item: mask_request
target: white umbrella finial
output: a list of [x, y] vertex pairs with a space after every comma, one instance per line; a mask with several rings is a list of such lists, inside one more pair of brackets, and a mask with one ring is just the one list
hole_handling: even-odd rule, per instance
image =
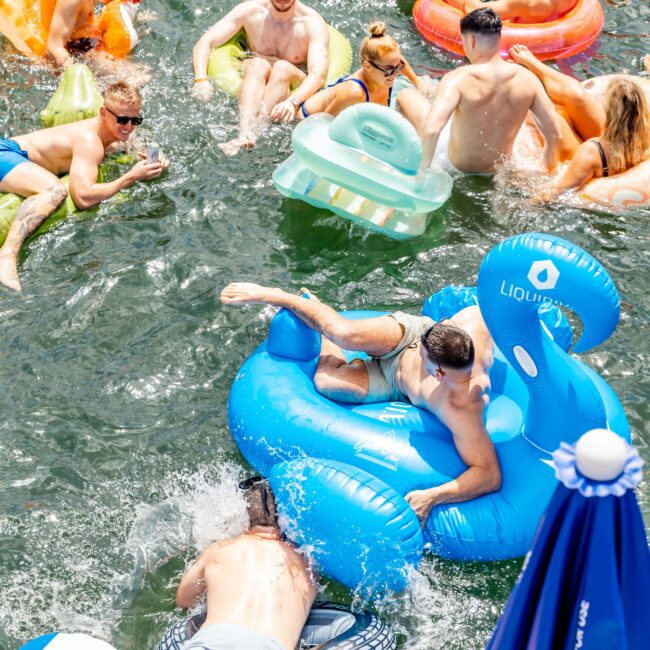
[[594, 429], [582, 435], [575, 445], [575, 454], [577, 470], [584, 476], [595, 481], [612, 481], [623, 472], [627, 457], [628, 445], [625, 440], [610, 430], [602, 429]]

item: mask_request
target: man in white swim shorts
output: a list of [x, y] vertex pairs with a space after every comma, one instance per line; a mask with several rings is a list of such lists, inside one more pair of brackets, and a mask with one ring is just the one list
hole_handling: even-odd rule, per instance
[[[341, 402], [354, 403], [391, 401], [404, 401], [430, 411], [450, 429], [457, 450], [467, 469], [454, 479], [444, 484], [410, 492], [406, 498], [420, 519], [425, 522], [433, 505], [465, 501], [499, 489], [501, 474], [496, 454], [483, 422], [484, 409], [489, 400], [490, 381], [488, 373], [492, 364], [494, 344], [477, 306], [465, 308], [444, 322], [436, 323], [429, 318], [397, 312], [390, 315], [364, 319], [346, 319], [302, 288], [300, 296], [282, 290], [249, 283], [232, 283], [221, 291], [221, 303], [239, 305], [255, 303], [269, 304], [288, 309], [310, 327], [322, 334], [321, 352], [314, 379], [315, 388], [327, 398]], [[342, 350], [364, 351], [372, 360], [353, 359], [349, 364]]]
[[[461, 21], [461, 31], [464, 48], [471, 63], [449, 72], [441, 79], [433, 105], [415, 89], [402, 90], [397, 99], [398, 108], [418, 131], [424, 145], [420, 171], [427, 170], [435, 157], [438, 164], [452, 173], [467, 174], [493, 174], [497, 163], [510, 156], [515, 139], [530, 110], [545, 140], [544, 161], [549, 171], [554, 169], [559, 159], [561, 134], [554, 107], [538, 78], [533, 74], [521, 74], [514, 65], [503, 60], [500, 53], [501, 18], [488, 7], [468, 13]], [[451, 121], [447, 139], [442, 129]]]
[[177, 606], [191, 608], [203, 594], [207, 593], [207, 615], [201, 629], [183, 646], [183, 650], [292, 650], [296, 647], [316, 594], [316, 589], [309, 569], [304, 559], [289, 542], [283, 540], [277, 523], [274, 497], [267, 480], [257, 476], [240, 483], [247, 502], [250, 525], [246, 533], [235, 538], [214, 543], [206, 549], [184, 575], [177, 592]]

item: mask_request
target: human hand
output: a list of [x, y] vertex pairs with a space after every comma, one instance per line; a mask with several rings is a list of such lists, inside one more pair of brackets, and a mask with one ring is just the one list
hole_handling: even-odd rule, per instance
[[270, 116], [273, 121], [290, 122], [295, 116], [296, 110], [296, 106], [289, 98], [275, 105], [271, 111]]
[[151, 162], [146, 162], [146, 154], [138, 153], [140, 157], [145, 159], [135, 164], [128, 173], [129, 177], [133, 182], [151, 180], [159, 177], [164, 169], [162, 160], [166, 160], [162, 155], [159, 160]]
[[434, 504], [434, 500], [431, 494], [431, 490], [415, 490], [408, 493], [405, 498], [413, 510], [420, 521], [423, 528]]
[[557, 192], [555, 187], [545, 187], [541, 189], [536, 190], [531, 193], [530, 198], [531, 202], [536, 205], [541, 205], [545, 204], [550, 203], [556, 198]]
[[211, 82], [206, 79], [204, 80], [196, 81], [192, 89], [192, 96], [197, 100], [202, 102], [206, 102], [210, 100], [213, 94], [213, 88]]

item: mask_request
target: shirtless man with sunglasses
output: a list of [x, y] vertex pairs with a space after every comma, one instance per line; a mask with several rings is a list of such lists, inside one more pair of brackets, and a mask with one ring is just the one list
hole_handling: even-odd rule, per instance
[[[467, 469], [452, 481], [423, 490], [412, 491], [405, 497], [424, 524], [432, 507], [439, 504], [465, 501], [499, 489], [501, 482], [501, 474], [494, 447], [486, 431], [483, 419], [484, 409], [489, 400], [490, 381], [488, 373], [493, 361], [494, 344], [477, 306], [465, 308], [444, 322], [436, 323], [431, 318], [396, 312], [390, 315], [358, 320], [346, 319], [302, 288], [301, 295], [293, 295], [280, 289], [245, 283], [232, 283], [221, 291], [221, 303], [236, 305], [262, 303], [288, 309], [309, 326], [322, 334], [321, 352], [314, 379], [316, 390], [330, 399], [346, 403], [362, 403], [404, 401], [432, 412], [450, 429], [457, 450]], [[347, 361], [342, 349], [365, 351], [372, 359]]]
[[143, 119], [140, 114], [141, 97], [137, 89], [123, 82], [110, 85], [104, 96], [104, 104], [97, 117], [0, 140], [0, 192], [11, 192], [26, 198], [17, 211], [14, 221], [0, 250], [0, 283], [17, 291], [21, 290], [17, 269], [18, 254], [24, 242], [67, 197], [68, 191], [56, 175], [70, 173], [69, 192], [77, 207], [82, 210], [91, 208], [137, 182], [157, 178], [169, 164], [164, 158], [154, 162], [140, 161], [121, 177], [109, 183], [97, 183], [98, 169], [109, 146], [118, 142], [126, 142]]

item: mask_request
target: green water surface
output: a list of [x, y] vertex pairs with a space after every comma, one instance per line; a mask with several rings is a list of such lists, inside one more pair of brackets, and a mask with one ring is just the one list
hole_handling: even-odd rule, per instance
[[[617, 215], [564, 206], [534, 207], [518, 192], [477, 177], [457, 180], [450, 202], [435, 215], [425, 235], [408, 242], [395, 242], [331, 215], [282, 198], [271, 186], [271, 171], [290, 154], [289, 126], [272, 126], [254, 151], [228, 160], [215, 145], [236, 134], [235, 101], [218, 95], [207, 107], [190, 99], [192, 44], [234, 1], [208, 3], [152, 0], [143, 7], [158, 17], [138, 27], [145, 32], [134, 59], [151, 67], [153, 77], [145, 92], [145, 122], [139, 131], [145, 142], [157, 142], [174, 163], [168, 177], [127, 191], [130, 201], [106, 203], [94, 217], [70, 221], [29, 244], [21, 266], [22, 296], [0, 292], [2, 399], [0, 430], [0, 650], [12, 650], [32, 637], [53, 630], [87, 631], [114, 643], [119, 650], [150, 649], [180, 612], [174, 609], [174, 593], [184, 567], [207, 540], [227, 533], [240, 512], [233, 496], [235, 481], [248, 470], [226, 428], [226, 403], [231, 380], [253, 347], [264, 338], [273, 310], [259, 307], [221, 308], [215, 292], [232, 280], [260, 281], [296, 290], [305, 285], [339, 308], [418, 310], [425, 296], [449, 284], [474, 284], [481, 259], [493, 245], [511, 234], [534, 230], [564, 237], [591, 252], [611, 273], [622, 296], [621, 322], [610, 340], [582, 358], [606, 378], [622, 400], [641, 456], [650, 461], [649, 357], [650, 268], [648, 211]], [[402, 649], [482, 648], [516, 579], [521, 561], [464, 564], [428, 559], [410, 593], [375, 605], [400, 635]], [[461, 63], [424, 43], [395, 1], [314, 0], [311, 4], [352, 40], [355, 53], [369, 21], [384, 18], [418, 72], [436, 75]], [[607, 6], [605, 32], [588, 54], [560, 64], [581, 78], [624, 70], [638, 73], [648, 40], [639, 34], [650, 31], [648, 2], [634, 2], [617, 9]], [[36, 129], [38, 113], [54, 90], [57, 79], [14, 54], [5, 41], [0, 42], [0, 137]], [[330, 583], [323, 595], [350, 603], [356, 596]], [[646, 522], [650, 522], [650, 496], [646, 480], [638, 491]]]

